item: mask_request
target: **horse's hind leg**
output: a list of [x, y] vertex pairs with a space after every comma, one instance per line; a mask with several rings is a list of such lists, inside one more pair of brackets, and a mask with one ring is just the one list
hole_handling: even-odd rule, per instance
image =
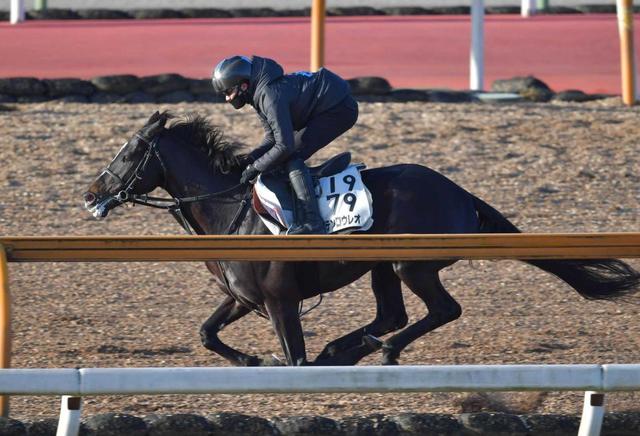
[[461, 307], [446, 290], [441, 283], [438, 275], [438, 271], [452, 262], [399, 262], [394, 264], [394, 268], [397, 275], [409, 288], [413, 292], [424, 301], [429, 312], [425, 317], [410, 325], [405, 329], [391, 337], [382, 346], [384, 364], [396, 364], [400, 353], [407, 345], [428, 332], [456, 319], [461, 315]]
[[365, 337], [372, 336], [377, 337], [402, 328], [407, 324], [407, 316], [402, 295], [400, 280], [393, 270], [391, 263], [382, 263], [374, 267], [371, 273], [372, 287], [376, 301], [376, 318], [366, 326], [355, 330], [329, 343], [317, 357], [313, 364], [322, 365], [352, 365], [379, 348], [375, 343], [363, 341]]
[[224, 300], [202, 326], [200, 330], [201, 341], [204, 347], [218, 354], [232, 363], [237, 366], [258, 366], [261, 362], [258, 357], [245, 354], [225, 344], [219, 339], [218, 334], [224, 327], [241, 318], [251, 311], [231, 297], [226, 297]]

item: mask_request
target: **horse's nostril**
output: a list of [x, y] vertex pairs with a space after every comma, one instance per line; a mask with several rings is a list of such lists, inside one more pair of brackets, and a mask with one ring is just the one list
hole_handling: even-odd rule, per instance
[[86, 192], [84, 195], [84, 200], [86, 204], [92, 204], [96, 201], [96, 197], [93, 193], [89, 192]]

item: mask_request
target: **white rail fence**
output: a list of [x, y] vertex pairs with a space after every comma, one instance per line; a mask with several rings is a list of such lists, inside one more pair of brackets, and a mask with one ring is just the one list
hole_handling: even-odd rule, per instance
[[80, 397], [98, 395], [255, 393], [430, 392], [501, 391], [586, 391], [579, 436], [599, 436], [604, 414], [604, 392], [640, 390], [640, 364], [586, 364], [582, 365], [445, 365], [423, 366], [299, 367], [232, 368], [97, 368], [75, 369], [0, 369], [0, 393], [14, 395], [63, 395], [57, 436], [77, 435], [80, 427], [81, 407]]

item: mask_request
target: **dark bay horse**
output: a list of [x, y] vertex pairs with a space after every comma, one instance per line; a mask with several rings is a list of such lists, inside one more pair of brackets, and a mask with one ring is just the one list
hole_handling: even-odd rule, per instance
[[[299, 314], [299, 305], [302, 300], [339, 289], [371, 271], [371, 282], [377, 305], [377, 317], [367, 325], [329, 343], [312, 363], [319, 365], [352, 365], [376, 350], [382, 349], [384, 364], [395, 364], [402, 350], [413, 340], [461, 316], [461, 307], [440, 283], [439, 271], [455, 262], [451, 260], [438, 261], [322, 262], [207, 262], [208, 269], [217, 277], [220, 288], [227, 296], [201, 328], [202, 345], [237, 365], [260, 365], [265, 363], [260, 358], [243, 353], [223, 343], [217, 335], [225, 327], [253, 311], [270, 319], [290, 366], [308, 364]], [[246, 205], [249, 188], [239, 184], [243, 155], [203, 118], [197, 116], [177, 119], [169, 114], [155, 112], [148, 121], [122, 148], [84, 194], [85, 207], [98, 218], [105, 218], [110, 210], [126, 202], [154, 203], [144, 196], [159, 186], [174, 198], [172, 211], [199, 234], [268, 234], [268, 230], [254, 211]], [[435, 171], [420, 165], [402, 164], [362, 171], [362, 176], [372, 195], [374, 207], [374, 226], [367, 232], [376, 234], [429, 233], [518, 233], [518, 229], [494, 208]], [[640, 287], [640, 274], [625, 263], [614, 259], [595, 260], [534, 260], [526, 262], [557, 276], [586, 298], [605, 300], [629, 296]], [[427, 315], [409, 326], [401, 291], [401, 281], [427, 306]], [[377, 337], [400, 330], [383, 342]]]

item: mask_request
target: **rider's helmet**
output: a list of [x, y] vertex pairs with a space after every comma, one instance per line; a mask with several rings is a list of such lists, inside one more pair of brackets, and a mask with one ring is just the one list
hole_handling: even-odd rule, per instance
[[227, 97], [227, 101], [232, 104], [234, 108], [239, 109], [247, 103], [248, 97], [247, 90], [242, 90], [239, 86], [243, 83], [249, 84], [251, 76], [252, 66], [252, 62], [250, 58], [243, 56], [233, 56], [223, 60], [214, 68], [212, 79], [212, 84], [215, 91], [219, 93], [224, 93]]

